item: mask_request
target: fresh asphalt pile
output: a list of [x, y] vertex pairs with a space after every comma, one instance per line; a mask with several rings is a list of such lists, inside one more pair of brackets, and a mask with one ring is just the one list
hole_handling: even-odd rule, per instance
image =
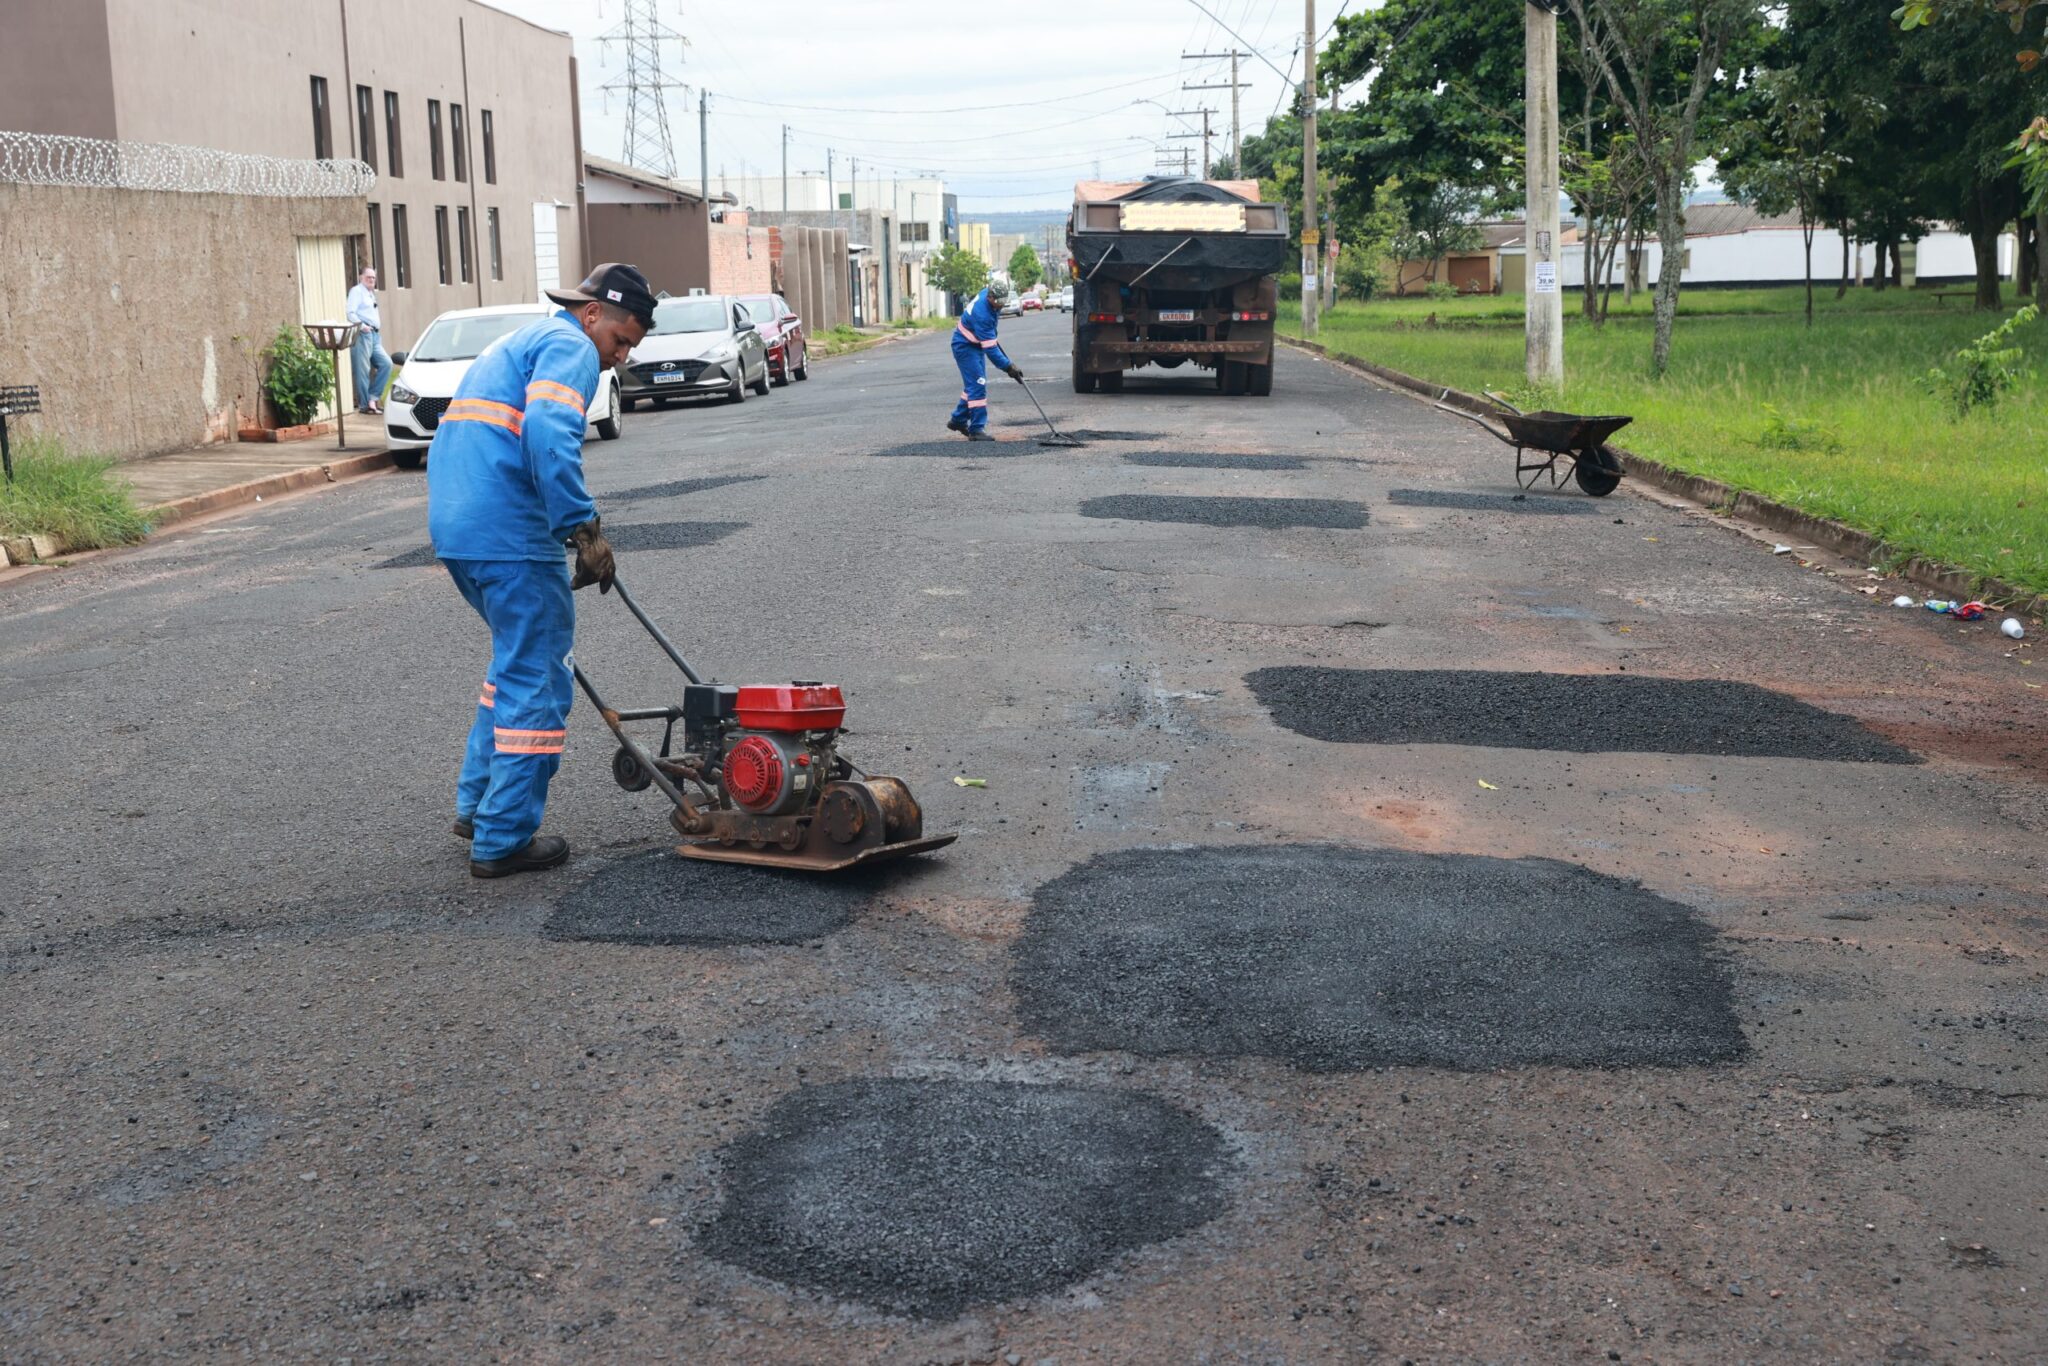
[[1276, 1058], [1313, 1072], [1418, 1065], [1473, 1070], [1532, 1065], [1596, 1067], [1702, 1065], [1740, 1058], [1748, 1045], [1732, 1009], [1730, 974], [1709, 927], [1686, 908], [1630, 883], [1563, 862], [1311, 845], [1124, 850], [1098, 856], [1037, 889], [1009, 978], [1026, 1028], [1062, 1051]]
[[601, 504], [683, 496], [714, 490], [722, 487], [765, 479], [768, 476], [755, 474], [697, 478], [645, 485], [615, 492], [595, 494]]
[[1363, 504], [1340, 499], [1123, 494], [1086, 499], [1080, 506], [1081, 515], [1093, 518], [1203, 525], [1215, 527], [1358, 529], [1367, 524], [1368, 512]]
[[1053, 1291], [1100, 1270], [1122, 1253], [1185, 1233], [1222, 1212], [1231, 1162], [1219, 1133], [1198, 1119], [1154, 1097], [1130, 1091], [985, 1081], [875, 1079], [804, 1088], [774, 1104], [757, 1128], [724, 1149], [724, 1205], [696, 1237], [710, 1256], [769, 1278], [902, 1314], [947, 1318], [971, 1306]]
[[[607, 523], [604, 528], [605, 535], [615, 552], [675, 551], [713, 544], [750, 525], [743, 522], [713, 521], [702, 522]], [[377, 569], [403, 569], [429, 566], [437, 562], [433, 547], [428, 543], [372, 566]]]
[[1126, 452], [1122, 458], [1129, 464], [1155, 467], [1263, 471], [1289, 471], [1306, 469], [1306, 463], [1301, 457], [1280, 455], [1242, 454], [1214, 454], [1166, 451]]
[[1630, 674], [1581, 675], [1489, 670], [1365, 670], [1290, 666], [1261, 669], [1247, 676], [1247, 683], [1278, 724], [1311, 738], [1341, 743], [1438, 744], [1593, 753], [1622, 752], [1755, 756], [1908, 764], [1921, 759], [1848, 718], [1749, 683], [1715, 679], [1672, 679]]
[[1600, 510], [1587, 499], [1567, 495], [1513, 494], [1447, 490], [1426, 490], [1397, 488], [1389, 491], [1388, 502], [1398, 505], [1480, 511], [1501, 511], [1555, 514], [1587, 514]]
[[1035, 454], [1041, 449], [1035, 441], [997, 440], [986, 442], [972, 442], [956, 437], [942, 441], [914, 442], [870, 452], [872, 457], [901, 458], [942, 458], [949, 457], [978, 459], [991, 457], [1004, 458]]
[[866, 869], [830, 876], [686, 859], [665, 850], [610, 862], [562, 896], [542, 928], [544, 938], [643, 945], [713, 946], [807, 942], [833, 933], [847, 926], [891, 879], [891, 869]]

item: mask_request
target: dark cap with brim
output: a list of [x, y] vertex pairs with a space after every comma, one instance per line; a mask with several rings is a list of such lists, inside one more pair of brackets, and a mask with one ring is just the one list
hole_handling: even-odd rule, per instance
[[552, 289], [544, 292], [551, 301], [571, 309], [590, 302], [608, 303], [623, 309], [647, 326], [652, 325], [655, 297], [644, 275], [636, 266], [622, 263], [605, 263], [596, 267], [580, 285], [573, 289]]

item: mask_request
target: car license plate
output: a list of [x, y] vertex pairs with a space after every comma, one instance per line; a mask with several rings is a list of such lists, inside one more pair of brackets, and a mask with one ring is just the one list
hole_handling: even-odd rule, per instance
[[655, 384], [684, 382], [687, 378], [686, 373], [679, 371], [673, 372], [659, 372], [650, 377]]
[[1162, 322], [1194, 322], [1195, 315], [1194, 310], [1161, 310], [1158, 318]]

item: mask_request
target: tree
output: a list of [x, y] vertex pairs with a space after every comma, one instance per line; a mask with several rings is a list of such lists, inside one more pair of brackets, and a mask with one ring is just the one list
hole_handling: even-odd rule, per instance
[[1020, 243], [1010, 257], [1008, 264], [1008, 271], [1013, 289], [1023, 291], [1031, 289], [1041, 279], [1043, 272], [1038, 254], [1029, 243]]
[[1477, 224], [1479, 195], [1443, 182], [1427, 182], [1414, 190], [1395, 179], [1380, 187], [1376, 197], [1383, 207], [1393, 207], [1398, 215], [1389, 239], [1397, 273], [1396, 293], [1404, 293], [1410, 281], [1398, 276], [1402, 263], [1413, 260], [1423, 262], [1422, 281], [1434, 284], [1438, 261], [1452, 253], [1476, 249], [1484, 240]]
[[926, 277], [929, 282], [944, 293], [970, 297], [983, 288], [989, 281], [989, 269], [980, 257], [952, 243], [942, 243], [938, 249], [926, 262]]
[[1804, 249], [1805, 323], [1812, 326], [1814, 309], [1812, 255], [1813, 242], [1843, 158], [1832, 149], [1827, 105], [1800, 78], [1797, 68], [1758, 71], [1750, 84], [1752, 115], [1733, 124], [1717, 161], [1723, 187], [1739, 202], [1750, 203], [1767, 216], [1797, 211]]
[[1652, 371], [1661, 375], [1667, 367], [1684, 262], [1686, 200], [1700, 155], [1702, 125], [1718, 122], [1750, 59], [1769, 42], [1761, 0], [1566, 0], [1594, 67], [1631, 135], [1654, 201], [1661, 260], [1654, 306]]

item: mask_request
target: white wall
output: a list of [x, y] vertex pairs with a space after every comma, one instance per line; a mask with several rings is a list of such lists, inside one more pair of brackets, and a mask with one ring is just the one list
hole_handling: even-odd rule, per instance
[[[1762, 228], [1742, 232], [1689, 238], [1690, 261], [1682, 276], [1682, 285], [1799, 283], [1804, 277], [1804, 245], [1799, 229]], [[1974, 256], [1968, 234], [1942, 228], [1919, 241], [1916, 274], [1923, 277], [1966, 277], [1974, 275]], [[1813, 272], [1815, 280], [1836, 280], [1840, 276], [1842, 244], [1838, 231], [1824, 227], [1814, 233]], [[1586, 270], [1584, 244], [1568, 244], [1561, 249], [1560, 272], [1565, 288], [1584, 287]], [[1858, 261], [1864, 278], [1876, 269], [1876, 246], [1852, 243], [1851, 278], [1858, 278]], [[1661, 269], [1661, 249], [1653, 239], [1646, 244], [1643, 283], [1652, 287]], [[2009, 234], [1999, 239], [2000, 272], [2010, 277], [2016, 250], [2014, 239]], [[1617, 287], [1623, 283], [1626, 270], [1625, 251], [1616, 253], [1609, 274]]]

